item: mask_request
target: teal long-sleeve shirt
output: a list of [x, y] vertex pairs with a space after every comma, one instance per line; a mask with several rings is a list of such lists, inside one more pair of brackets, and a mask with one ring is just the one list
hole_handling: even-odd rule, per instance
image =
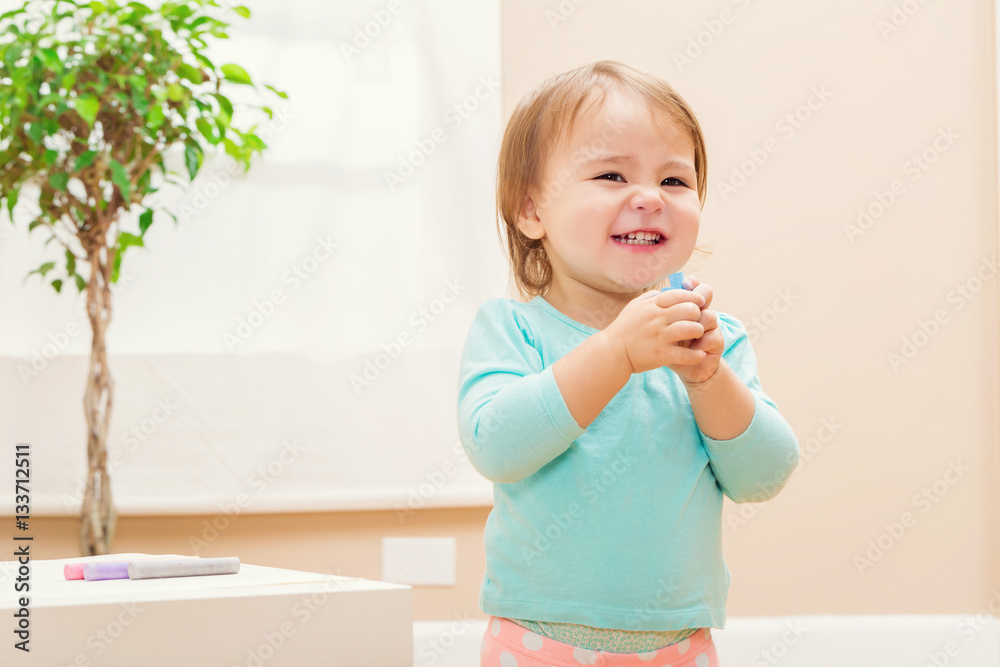
[[722, 494], [738, 503], [766, 501], [778, 493], [798, 464], [799, 446], [792, 430], [760, 386], [754, 355], [745, 328], [735, 317], [716, 311], [725, 341], [723, 358], [754, 394], [755, 413], [745, 432], [730, 440], [714, 440], [700, 431], [681, 380], [666, 367], [634, 374], [588, 427], [580, 427], [569, 412], [550, 367], [597, 330], [564, 315], [538, 295], [527, 303], [497, 297], [482, 304], [473, 320], [461, 356], [458, 398], [458, 426], [465, 453], [476, 470], [494, 484], [494, 505], [485, 526], [486, 569], [478, 598], [481, 611], [497, 616], [632, 630], [673, 630], [702, 627], [724, 627], [726, 602], [731, 576], [722, 554]]

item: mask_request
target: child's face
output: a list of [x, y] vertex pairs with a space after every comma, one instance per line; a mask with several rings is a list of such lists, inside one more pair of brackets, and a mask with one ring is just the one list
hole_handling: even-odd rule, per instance
[[[629, 293], [641, 290], [665, 276], [682, 269], [696, 245], [700, 216], [693, 143], [683, 130], [675, 127], [661, 128], [644, 108], [622, 95], [609, 93], [596, 113], [591, 107], [583, 117], [578, 117], [570, 135], [550, 152], [543, 178], [523, 205], [518, 225], [529, 238], [541, 238], [553, 270], [553, 288], [566, 294], [583, 284], [605, 292]], [[625, 244], [618, 236], [641, 231], [659, 233], [659, 239], [653, 245]]]

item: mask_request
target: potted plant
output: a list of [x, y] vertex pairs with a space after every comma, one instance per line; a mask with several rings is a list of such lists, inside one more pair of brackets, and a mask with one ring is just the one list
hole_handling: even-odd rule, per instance
[[[234, 124], [234, 104], [224, 93], [232, 86], [249, 86], [260, 92], [250, 75], [238, 64], [217, 65], [205, 54], [212, 40], [227, 39], [225, 9], [213, 0], [174, 0], [153, 8], [140, 2], [53, 0], [29, 0], [20, 8], [0, 15], [0, 191], [0, 197], [13, 223], [15, 207], [29, 201], [38, 212], [26, 228], [44, 230], [63, 247], [59, 260], [47, 261], [33, 271], [58, 292], [68, 284], [86, 292], [86, 310], [92, 331], [91, 353], [83, 404], [87, 426], [87, 476], [81, 511], [80, 540], [84, 555], [108, 553], [117, 523], [107, 468], [106, 444], [114, 387], [106, 355], [106, 333], [112, 317], [111, 286], [117, 279], [126, 249], [144, 245], [144, 236], [155, 219], [174, 214], [156, 204], [153, 195], [166, 182], [183, 187], [196, 178], [206, 152], [223, 150], [248, 171], [253, 157], [267, 148], [252, 126], [243, 131]], [[231, 7], [236, 15], [249, 19], [247, 7]], [[264, 84], [275, 95], [286, 99], [286, 93]], [[247, 104], [271, 116], [270, 107]]]

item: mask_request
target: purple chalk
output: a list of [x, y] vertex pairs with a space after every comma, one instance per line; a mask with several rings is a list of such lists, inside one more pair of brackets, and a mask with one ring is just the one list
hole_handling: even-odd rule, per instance
[[105, 561], [85, 563], [83, 570], [84, 579], [88, 581], [118, 579], [128, 579], [128, 565], [130, 561]]

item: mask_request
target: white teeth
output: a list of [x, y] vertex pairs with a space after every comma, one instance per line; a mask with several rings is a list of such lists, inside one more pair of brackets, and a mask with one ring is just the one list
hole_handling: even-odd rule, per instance
[[637, 232], [615, 237], [619, 242], [630, 245], [654, 245], [661, 239], [660, 235], [656, 233], [644, 232]]

